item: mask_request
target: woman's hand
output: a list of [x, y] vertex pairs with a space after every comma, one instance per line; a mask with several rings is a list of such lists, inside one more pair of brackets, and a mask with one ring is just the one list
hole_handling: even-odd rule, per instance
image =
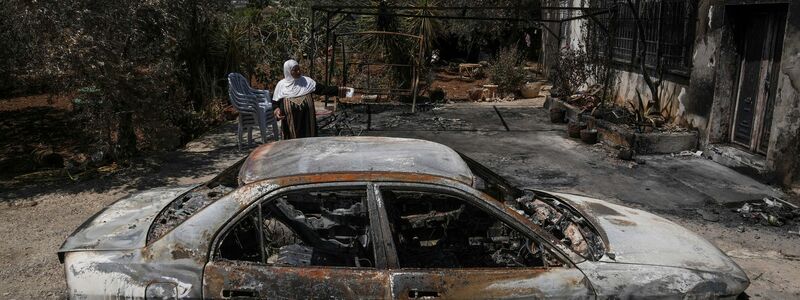
[[347, 97], [347, 94], [351, 88], [349, 87], [339, 87], [338, 93], [338, 97], [343, 98]]

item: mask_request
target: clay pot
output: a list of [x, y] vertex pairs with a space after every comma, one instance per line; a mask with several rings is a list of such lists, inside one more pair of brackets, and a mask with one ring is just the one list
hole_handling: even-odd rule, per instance
[[468, 93], [470, 101], [480, 101], [483, 97], [483, 89], [481, 88], [471, 88]]
[[598, 131], [595, 129], [582, 129], [580, 132], [580, 137], [583, 142], [589, 144], [593, 144], [597, 143], [598, 139]]
[[627, 148], [624, 148], [620, 149], [617, 157], [620, 159], [624, 160], [629, 161], [633, 160], [634, 154], [635, 156], [635, 151], [631, 149]]
[[568, 136], [572, 138], [580, 138], [581, 136], [581, 130], [586, 128], [586, 125], [582, 123], [576, 122], [570, 122], [567, 128]]
[[539, 95], [541, 88], [543, 84], [542, 82], [535, 82], [533, 83], [526, 83], [520, 90], [521, 95], [525, 98], [534, 98], [539, 97]]
[[564, 123], [565, 121], [566, 116], [566, 112], [564, 109], [560, 108], [551, 108], [550, 111], [550, 119], [552, 123]]

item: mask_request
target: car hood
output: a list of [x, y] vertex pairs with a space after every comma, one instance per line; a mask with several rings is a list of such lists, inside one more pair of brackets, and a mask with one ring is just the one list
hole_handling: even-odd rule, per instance
[[609, 203], [601, 200], [569, 194], [551, 193], [565, 200], [571, 205], [582, 212], [590, 220], [604, 232], [607, 238], [609, 255], [604, 256], [600, 261], [614, 263], [622, 263], [676, 267], [709, 272], [719, 272], [746, 278], [745, 274], [733, 260], [712, 244], [703, 238], [683, 227], [663, 218], [647, 212]]
[[128, 250], [141, 248], [145, 246], [147, 232], [153, 220], [159, 212], [175, 198], [191, 189], [197, 185], [168, 188], [159, 188], [136, 193], [121, 199], [110, 205], [96, 214], [81, 225], [68, 237], [59, 250], [58, 253], [81, 250]]

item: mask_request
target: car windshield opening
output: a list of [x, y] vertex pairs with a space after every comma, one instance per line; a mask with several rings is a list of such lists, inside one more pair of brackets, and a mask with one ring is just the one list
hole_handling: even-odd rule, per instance
[[591, 223], [586, 220], [580, 213], [564, 203], [556, 197], [543, 193], [525, 190], [525, 194], [514, 201], [506, 204], [529, 219], [534, 223], [550, 233], [574, 251], [585, 258], [595, 261], [600, 259], [606, 251], [604, 243], [598, 232]]

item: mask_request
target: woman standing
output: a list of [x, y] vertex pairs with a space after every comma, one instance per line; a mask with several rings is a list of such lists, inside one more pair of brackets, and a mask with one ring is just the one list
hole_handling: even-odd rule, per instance
[[316, 117], [313, 95], [344, 96], [347, 89], [334, 86], [328, 86], [316, 83], [313, 79], [302, 75], [299, 64], [294, 60], [289, 60], [284, 63], [283, 69], [285, 78], [278, 82], [275, 88], [273, 96], [273, 104], [275, 117], [281, 121], [282, 135], [284, 139], [291, 139], [317, 136]]

